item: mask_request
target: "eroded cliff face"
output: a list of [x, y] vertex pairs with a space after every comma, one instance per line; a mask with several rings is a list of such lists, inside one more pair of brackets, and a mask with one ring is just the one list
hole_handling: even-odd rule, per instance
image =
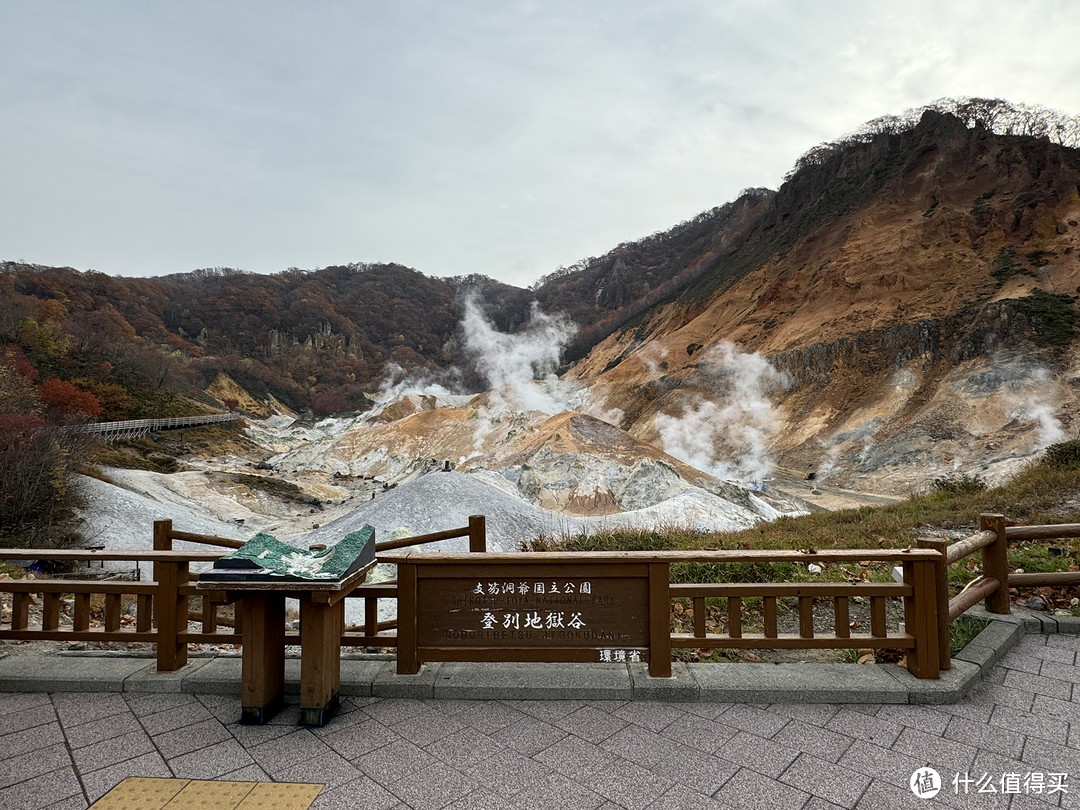
[[1073, 330], [1080, 276], [1080, 153], [1035, 138], [1003, 137], [965, 127], [953, 116], [928, 113], [912, 132], [880, 136], [799, 173], [776, 194], [736, 250], [674, 299], [648, 312], [598, 344], [570, 373], [601, 391], [602, 406], [623, 411], [622, 427], [641, 439], [658, 442], [657, 416], [682, 414], [693, 400], [717, 395], [701, 384], [699, 363], [712, 347], [728, 341], [765, 357], [787, 377], [784, 389], [771, 394], [779, 414], [767, 440], [778, 462], [798, 472], [831, 472], [844, 483], [902, 495], [953, 469], [1003, 476], [1041, 445], [1080, 426], [1078, 355]]

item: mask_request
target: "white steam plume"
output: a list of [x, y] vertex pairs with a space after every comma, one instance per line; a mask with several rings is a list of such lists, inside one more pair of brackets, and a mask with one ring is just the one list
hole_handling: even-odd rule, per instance
[[511, 334], [497, 331], [485, 317], [475, 301], [471, 299], [466, 302], [463, 323], [466, 350], [475, 357], [476, 369], [487, 379], [491, 392], [489, 410], [498, 413], [513, 410], [539, 410], [553, 415], [567, 410], [569, 401], [578, 387], [561, 382], [555, 372], [559, 364], [563, 348], [577, 329], [566, 317], [545, 315], [534, 301], [529, 322], [521, 332]]
[[1056, 415], [1058, 405], [1056, 394], [1053, 389], [1051, 376], [1047, 368], [1037, 367], [1031, 372], [1027, 385], [1012, 392], [1007, 400], [1010, 408], [1009, 418], [1038, 422], [1036, 451], [1070, 438]]
[[387, 403], [405, 395], [419, 395], [446, 396], [454, 394], [461, 373], [455, 368], [436, 373], [423, 369], [415, 369], [407, 371], [397, 364], [391, 362], [386, 365], [384, 372], [385, 376], [378, 389], [378, 402]]
[[655, 422], [664, 451], [719, 478], [741, 482], [760, 482], [771, 472], [773, 464], [767, 450], [766, 436], [776, 423], [775, 411], [766, 394], [786, 385], [788, 377], [775, 369], [761, 354], [743, 352], [731, 342], [723, 341], [707, 351], [699, 367], [705, 383], [715, 392], [716, 400], [701, 399], [678, 417], [662, 414], [657, 416]]

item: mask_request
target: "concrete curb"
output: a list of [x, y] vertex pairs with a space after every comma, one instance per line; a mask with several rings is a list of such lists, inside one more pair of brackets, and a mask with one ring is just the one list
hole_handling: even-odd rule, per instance
[[[418, 699], [502, 699], [651, 700], [677, 702], [940, 704], [960, 701], [1027, 634], [1080, 634], [1080, 617], [1043, 615], [1022, 609], [1008, 615], [989, 614], [980, 605], [967, 612], [960, 620], [985, 619], [990, 624], [952, 659], [952, 668], [942, 672], [939, 680], [919, 680], [897, 665], [721, 663], [672, 663], [672, 678], [650, 678], [645, 664], [434, 663], [423, 666], [417, 675], [397, 675], [393, 662], [382, 658], [345, 657], [341, 664], [341, 695]], [[242, 662], [240, 656], [193, 657], [187, 666], [174, 673], [157, 673], [153, 658], [116, 655], [62, 655], [0, 655], [0, 692], [108, 692], [216, 694], [239, 696]], [[299, 659], [286, 659], [286, 695], [299, 693]]]

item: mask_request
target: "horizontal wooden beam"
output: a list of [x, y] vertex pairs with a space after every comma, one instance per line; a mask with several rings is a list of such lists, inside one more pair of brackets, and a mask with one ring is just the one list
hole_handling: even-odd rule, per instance
[[868, 635], [855, 635], [845, 638], [826, 636], [818, 636], [808, 638], [793, 634], [781, 634], [775, 638], [757, 634], [743, 636], [736, 638], [724, 635], [710, 635], [699, 637], [687, 634], [673, 634], [671, 638], [671, 647], [718, 649], [726, 648], [739, 649], [834, 649], [885, 648], [910, 649], [915, 647], [915, 638], [909, 634], [905, 633], [894, 636], [881, 637]]
[[1019, 587], [1042, 586], [1080, 585], [1080, 572], [1033, 572], [1020, 574], [1010, 574], [1008, 580], [1010, 587], [1015, 586]]
[[1006, 536], [1009, 540], [1036, 540], [1080, 537], [1080, 524], [1058, 524], [1056, 525], [1019, 526], [1010, 526], [1005, 528]]
[[818, 597], [869, 596], [903, 597], [911, 595], [913, 591], [911, 585], [895, 583], [700, 583], [682, 583], [670, 585], [671, 598], [704, 596], [723, 597], [803, 596]]
[[50, 549], [0, 549], [0, 559], [7, 560], [40, 561], [82, 561], [86, 562], [99, 561], [162, 562], [213, 562], [223, 556], [219, 553], [207, 552], [168, 551], [98, 550], [76, 549], [60, 550]]
[[54, 593], [123, 594], [157, 594], [158, 584], [128, 581], [68, 580], [21, 579], [19, 580], [0, 580], [0, 592], [39, 593]]
[[984, 530], [948, 546], [947, 553], [947, 562], [951, 564], [967, 556], [972, 553], [989, 545], [997, 539], [996, 531]]
[[871, 562], [900, 562], [939, 559], [940, 553], [929, 549], [905, 548], [901, 549], [879, 549], [763, 550], [742, 549], [687, 551], [555, 552], [426, 553], [420, 552], [385, 555], [381, 561], [398, 564], [407, 563], [437, 563], [449, 565], [480, 564], [486, 563], [533, 565], [551, 563], [562, 565], [604, 562], [617, 563], [640, 562], [701, 563], [840, 562], [844, 563]]
[[996, 578], [985, 578], [976, 582], [961, 593], [951, 599], [949, 603], [949, 616], [951, 621], [955, 619], [977, 603], [985, 599], [992, 594], [1001, 586]]

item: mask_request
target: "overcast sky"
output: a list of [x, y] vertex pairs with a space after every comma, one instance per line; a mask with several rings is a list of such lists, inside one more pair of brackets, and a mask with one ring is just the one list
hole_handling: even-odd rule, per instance
[[524, 286], [556, 268], [659, 230], [734, 198], [746, 186], [776, 187], [801, 152], [879, 115], [921, 105], [944, 96], [992, 96], [1080, 113], [1080, 3], [1067, 0], [844, 2], [684, 0], [428, 2], [0, 0], [0, 258], [96, 270], [115, 275], [157, 275], [219, 265], [266, 273], [355, 262], [395, 261], [439, 277], [477, 272]]

